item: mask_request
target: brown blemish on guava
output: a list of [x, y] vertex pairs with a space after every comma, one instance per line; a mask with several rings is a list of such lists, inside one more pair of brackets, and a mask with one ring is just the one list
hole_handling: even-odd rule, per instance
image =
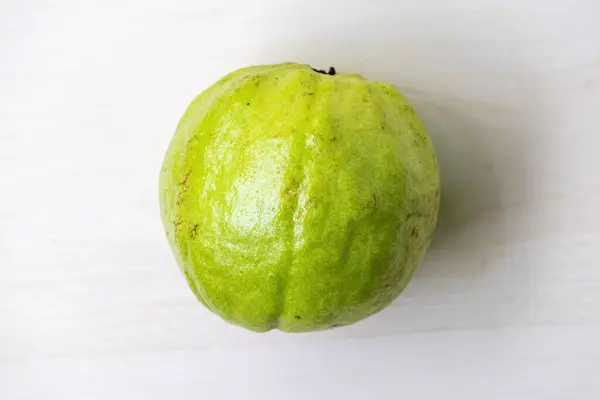
[[423, 217], [423, 215], [421, 213], [417, 212], [411, 212], [406, 215], [405, 220], [407, 221], [412, 218], [415, 217]]
[[414, 110], [412, 106], [408, 104], [404, 104], [402, 107], [403, 110], [411, 114], [414, 114]]
[[183, 178], [180, 182], [179, 184], [184, 187], [184, 190], [187, 189], [187, 183], [188, 179], [190, 176], [192, 172], [192, 170], [190, 169]]
[[194, 239], [197, 235], [199, 225], [196, 223], [195, 223], [190, 230], [190, 239]]
[[179, 183], [179, 186], [181, 186], [181, 190], [178, 192], [177, 196], [176, 205], [180, 205], [183, 204], [184, 200], [184, 195], [188, 188], [188, 180], [192, 172], [191, 168], [182, 179]]

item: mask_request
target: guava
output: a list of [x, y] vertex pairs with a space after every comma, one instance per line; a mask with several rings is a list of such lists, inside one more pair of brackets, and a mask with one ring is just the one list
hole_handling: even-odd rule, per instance
[[164, 157], [159, 183], [161, 216], [173, 254], [193, 293], [201, 303], [228, 322], [259, 332], [277, 329], [288, 332], [308, 332], [352, 324], [379, 311], [391, 303], [406, 286], [428, 248], [436, 223], [439, 204], [439, 171], [435, 152], [424, 125], [411, 105], [393, 85], [364, 79], [361, 75], [320, 71], [297, 62], [247, 67], [229, 73], [194, 99], [181, 118]]

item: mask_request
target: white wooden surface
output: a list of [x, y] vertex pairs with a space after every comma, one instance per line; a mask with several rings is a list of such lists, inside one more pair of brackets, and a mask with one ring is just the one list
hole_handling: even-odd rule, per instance
[[[0, 8], [0, 399], [529, 399], [599, 399], [600, 392], [600, 3], [596, 0], [408, 0], [404, 1], [272, 0], [150, 1], [2, 0]], [[387, 310], [353, 327], [307, 335], [255, 334], [225, 324], [197, 303], [175, 266], [160, 224], [157, 205], [157, 172], [174, 127], [189, 101], [217, 78], [239, 66], [283, 61], [305, 62], [395, 83], [415, 104], [434, 136], [443, 171], [443, 203], [439, 230], [426, 260], [405, 293]]]

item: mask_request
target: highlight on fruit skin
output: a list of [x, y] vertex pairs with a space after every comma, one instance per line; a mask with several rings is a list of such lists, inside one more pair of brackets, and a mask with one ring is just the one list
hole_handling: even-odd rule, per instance
[[181, 117], [164, 157], [160, 177], [160, 211], [166, 234], [176, 260], [194, 294], [203, 305], [226, 321], [259, 332], [277, 329], [288, 332], [306, 332], [353, 324], [387, 307], [405, 288], [428, 248], [436, 223], [439, 205], [439, 170], [435, 152], [425, 127], [411, 105], [393, 85], [366, 79], [357, 74], [341, 73], [332, 68], [325, 72], [304, 64], [284, 63], [247, 67], [229, 73], [194, 99]]

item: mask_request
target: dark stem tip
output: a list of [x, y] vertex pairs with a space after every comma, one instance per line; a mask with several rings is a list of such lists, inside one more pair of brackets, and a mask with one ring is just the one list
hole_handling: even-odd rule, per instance
[[336, 75], [336, 71], [334, 67], [330, 67], [328, 71], [323, 70], [319, 70], [311, 67], [315, 72], [327, 75], [332, 75], [330, 76]]

